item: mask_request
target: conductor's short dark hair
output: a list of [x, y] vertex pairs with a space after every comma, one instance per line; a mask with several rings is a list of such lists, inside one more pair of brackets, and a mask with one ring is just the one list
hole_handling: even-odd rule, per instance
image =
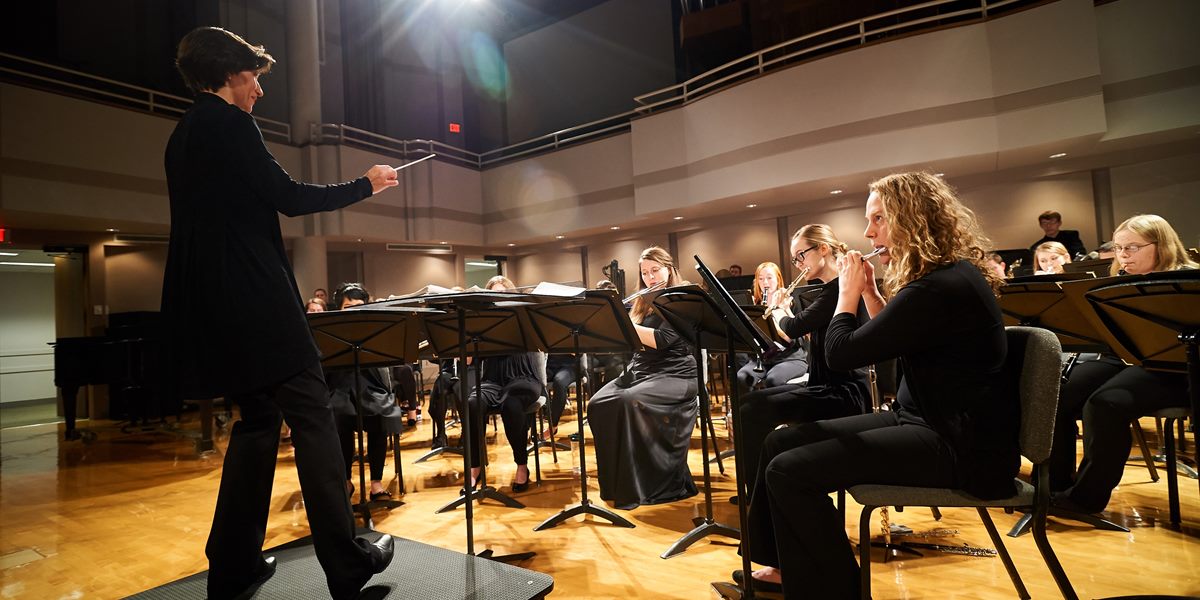
[[263, 47], [252, 45], [236, 34], [217, 27], [201, 27], [193, 30], [183, 37], [177, 49], [176, 66], [188, 88], [195, 93], [217, 90], [224, 86], [229, 76], [245, 71], [252, 71], [263, 74], [269, 71], [275, 60]]

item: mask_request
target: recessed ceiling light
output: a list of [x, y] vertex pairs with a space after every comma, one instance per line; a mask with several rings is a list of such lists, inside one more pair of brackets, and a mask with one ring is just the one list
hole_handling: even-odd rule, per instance
[[759, 205], [755, 204], [748, 204], [747, 203], [746, 208], [755, 208]]
[[0, 256], [19, 256], [19, 253], [7, 252], [0, 252]]
[[119, 229], [115, 228], [107, 228], [106, 231], [112, 233], [119, 232]]
[[448, 243], [447, 241], [441, 241], [440, 244], [445, 245], [449, 244]]
[[610, 229], [613, 230], [619, 230], [620, 228], [620, 226], [611, 226]]
[[1049, 158], [1053, 159], [1060, 158], [1067, 156], [1067, 153], [1057, 153], [1049, 156]]
[[556, 239], [560, 239], [560, 240], [565, 238], [565, 235], [555, 235]]
[[673, 220], [681, 220], [685, 217], [681, 216], [675, 216], [674, 215]]
[[943, 173], [935, 173], [934, 175], [937, 177], [941, 178], [945, 176], [945, 174]]
[[835, 189], [830, 192], [831, 195], [837, 195], [843, 193], [843, 190], [839, 189]]
[[515, 247], [516, 244], [514, 243], [508, 243], [507, 246], [510, 247]]

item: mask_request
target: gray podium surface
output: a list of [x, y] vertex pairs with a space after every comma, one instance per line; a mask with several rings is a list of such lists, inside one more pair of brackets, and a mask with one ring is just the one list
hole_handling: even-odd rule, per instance
[[[544, 574], [498, 562], [395, 537], [395, 557], [387, 569], [370, 580], [361, 597], [366, 599], [481, 600], [529, 600], [545, 597], [553, 588], [553, 578]], [[329, 599], [324, 574], [315, 556], [310, 537], [263, 552], [277, 558], [277, 570], [273, 577], [257, 590], [253, 598], [261, 600], [286, 600]], [[141, 600], [190, 600], [206, 598], [207, 572], [202, 572], [129, 597]], [[379, 536], [367, 534], [373, 540]]]

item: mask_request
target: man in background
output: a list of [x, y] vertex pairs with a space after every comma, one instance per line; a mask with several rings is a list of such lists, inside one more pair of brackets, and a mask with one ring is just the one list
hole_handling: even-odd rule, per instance
[[1058, 242], [1065, 246], [1073, 259], [1087, 254], [1087, 250], [1082, 242], [1078, 230], [1061, 230], [1062, 220], [1061, 214], [1055, 211], [1047, 211], [1038, 216], [1038, 222], [1044, 233], [1044, 237], [1033, 243], [1030, 247], [1031, 252], [1042, 243], [1049, 242]]

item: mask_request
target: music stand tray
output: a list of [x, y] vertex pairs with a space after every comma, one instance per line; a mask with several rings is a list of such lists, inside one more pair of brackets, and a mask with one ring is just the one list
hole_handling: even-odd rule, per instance
[[584, 387], [582, 383], [584, 353], [622, 353], [641, 348], [635, 329], [614, 291], [588, 290], [581, 295], [573, 298], [561, 298], [542, 304], [527, 306], [525, 310], [533, 331], [543, 348], [550, 353], [573, 353], [579, 363], [576, 373], [577, 407], [576, 413], [580, 436], [580, 502], [567, 507], [535, 527], [535, 531], [549, 529], [575, 516], [590, 514], [607, 520], [616, 526], [632, 528], [632, 523], [603, 506], [593, 504], [588, 497], [586, 457], [586, 437], [583, 433], [583, 417], [586, 404]]
[[[322, 357], [322, 368], [350, 368], [354, 369], [353, 386], [353, 400], [356, 413], [357, 441], [359, 456], [359, 503], [353, 507], [360, 511], [365, 526], [372, 527], [370, 509], [377, 506], [392, 508], [402, 505], [403, 501], [393, 500], [372, 501], [368, 499], [365, 475], [366, 453], [364, 447], [364, 429], [358, 375], [362, 368], [391, 366], [411, 362], [417, 355], [417, 348], [424, 335], [420, 322], [422, 317], [441, 312], [417, 307], [389, 310], [373, 307], [307, 314], [307, 318], [315, 342]], [[403, 488], [402, 468], [397, 459], [397, 472]]]
[[[1150, 370], [1187, 374], [1189, 401], [1193, 423], [1200, 411], [1200, 270], [1182, 270], [1096, 280], [1096, 285], [1072, 297], [1082, 311], [1092, 319], [1114, 352], [1125, 361]], [[1177, 526], [1180, 522], [1176, 471], [1168, 468], [1171, 523]]]

